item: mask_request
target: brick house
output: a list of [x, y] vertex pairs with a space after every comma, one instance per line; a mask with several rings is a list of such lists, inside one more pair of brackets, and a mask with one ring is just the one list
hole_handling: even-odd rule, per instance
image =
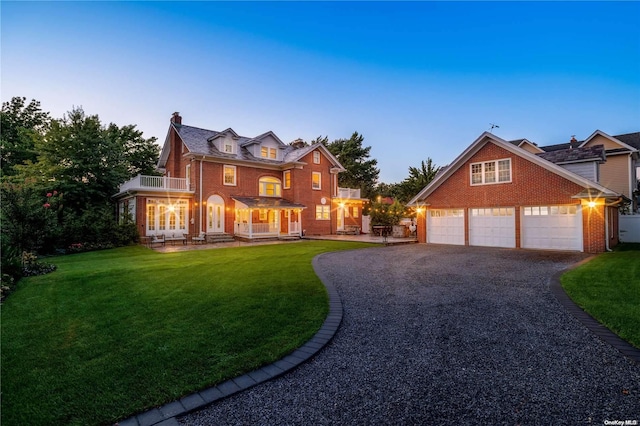
[[418, 242], [517, 248], [571, 250], [598, 253], [611, 248], [618, 243], [618, 208], [625, 199], [624, 195], [608, 188], [578, 172], [578, 163], [585, 170], [583, 174], [592, 173], [596, 176], [601, 173], [600, 167], [607, 159], [602, 145], [585, 144], [579, 151], [557, 152], [554, 157], [527, 140], [506, 141], [486, 131], [408, 203], [417, 209]]
[[271, 131], [252, 137], [239, 136], [233, 129], [218, 131], [183, 125], [180, 113], [173, 113], [157, 167], [164, 176], [138, 176], [122, 185], [116, 198], [120, 215], [129, 212], [139, 226], [140, 236], [163, 235], [176, 238], [205, 234], [210, 241], [223, 236], [246, 239], [271, 238], [292, 238], [308, 235], [334, 234], [349, 228], [361, 229], [363, 200], [358, 189], [339, 188], [337, 176], [345, 169], [324, 145], [285, 144]]

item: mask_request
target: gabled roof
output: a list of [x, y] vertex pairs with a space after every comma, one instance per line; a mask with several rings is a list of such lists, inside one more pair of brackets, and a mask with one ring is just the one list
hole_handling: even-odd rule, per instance
[[492, 143], [518, 156], [550, 171], [586, 189], [594, 189], [608, 197], [620, 197], [618, 194], [598, 184], [569, 171], [538, 156], [520, 148], [490, 133], [485, 131], [447, 167], [445, 171], [434, 178], [431, 182], [409, 201], [409, 205], [416, 205], [418, 201], [423, 200], [426, 198], [452, 175], [483, 147], [488, 143]]
[[508, 142], [516, 146], [521, 147], [524, 145], [529, 145], [533, 147], [537, 150], [541, 152], [545, 152], [535, 143], [530, 141], [525, 138], [521, 139], [519, 139], [508, 141]]
[[[255, 137], [240, 136], [230, 128], [220, 132], [181, 124], [177, 125], [171, 122], [158, 163], [158, 168], [164, 168], [171, 148], [169, 142], [170, 133], [173, 128], [188, 150], [188, 154], [232, 161], [249, 162], [266, 166], [284, 167], [287, 165], [300, 164], [300, 159], [310, 152], [316, 149], [320, 149], [333, 165], [334, 170], [341, 172], [345, 170], [338, 160], [323, 144], [319, 143], [310, 146], [299, 148], [284, 144], [271, 130]], [[283, 152], [282, 160], [277, 160], [253, 156], [246, 147], [259, 142], [269, 136], [273, 137]], [[238, 144], [238, 149], [236, 153], [226, 153], [218, 150], [212, 141], [226, 133], [231, 133]]]
[[[606, 138], [618, 144], [622, 149], [618, 152], [627, 151], [635, 152], [638, 149], [627, 144], [623, 141], [615, 137], [613, 137], [597, 129], [595, 132], [582, 142], [579, 146], [581, 147], [585, 145], [597, 136], [601, 136]], [[629, 134], [632, 135], [634, 134]]]
[[556, 164], [563, 164], [584, 162], [597, 161], [601, 163], [606, 161], [605, 149], [603, 145], [597, 145], [592, 147], [584, 147], [563, 149], [547, 152], [537, 153], [536, 155], [546, 160]]
[[[574, 145], [574, 147], [582, 147], [587, 144], [590, 140], [599, 135], [604, 137], [620, 145], [620, 149], [612, 150], [608, 150], [608, 152], [626, 152], [640, 150], [640, 132], [637, 132], [611, 136], [597, 129], [595, 132], [583, 141], [577, 141]], [[551, 145], [539, 147], [546, 152], [550, 152], [558, 150], [570, 148], [571, 143], [563, 143], [559, 144]]]

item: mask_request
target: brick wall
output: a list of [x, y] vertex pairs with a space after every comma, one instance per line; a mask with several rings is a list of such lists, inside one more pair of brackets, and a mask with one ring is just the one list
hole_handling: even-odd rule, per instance
[[[465, 208], [465, 243], [468, 244], [468, 209], [475, 207], [515, 207], [516, 247], [520, 247], [520, 214], [522, 206], [580, 204], [580, 200], [570, 198], [584, 189], [580, 186], [494, 144], [489, 142], [458, 169], [427, 198], [426, 202], [430, 208]], [[512, 181], [508, 183], [472, 186], [470, 182], [470, 163], [511, 158]], [[605, 250], [604, 206], [598, 206], [594, 209], [590, 209], [585, 206], [583, 210], [584, 252], [601, 252]], [[424, 212], [418, 219], [418, 238], [420, 242], [426, 242], [426, 217]], [[617, 216], [617, 209], [612, 208], [612, 212]]]

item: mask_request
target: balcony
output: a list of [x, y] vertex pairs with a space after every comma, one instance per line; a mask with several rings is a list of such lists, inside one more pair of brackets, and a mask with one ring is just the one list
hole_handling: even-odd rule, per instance
[[194, 192], [194, 190], [189, 188], [187, 179], [183, 178], [175, 178], [160, 176], [152, 176], [138, 175], [120, 186], [120, 194], [129, 191], [154, 191], [166, 193], [167, 192]]
[[344, 188], [338, 188], [337, 197], [335, 198], [344, 199], [359, 199], [361, 198], [360, 193], [360, 189]]

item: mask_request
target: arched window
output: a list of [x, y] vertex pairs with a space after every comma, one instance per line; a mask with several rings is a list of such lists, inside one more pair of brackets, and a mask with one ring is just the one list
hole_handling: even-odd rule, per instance
[[262, 177], [259, 181], [259, 196], [277, 197], [281, 197], [281, 182], [279, 179], [272, 177]]

